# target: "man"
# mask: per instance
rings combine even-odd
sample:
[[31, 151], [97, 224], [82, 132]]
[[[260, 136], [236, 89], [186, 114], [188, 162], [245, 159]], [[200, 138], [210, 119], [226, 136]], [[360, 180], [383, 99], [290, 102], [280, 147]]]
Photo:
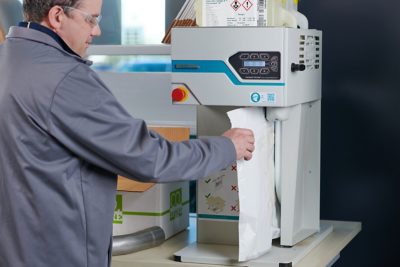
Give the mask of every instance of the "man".
[[99, 267], [109, 265], [111, 257], [112, 221], [115, 200], [116, 174], [137, 178], [142, 181], [163, 182], [198, 179], [228, 166], [237, 159], [251, 159], [254, 148], [254, 137], [249, 129], [230, 129], [223, 136], [177, 143], [170, 143], [157, 134], [148, 130], [143, 121], [132, 117], [124, 110], [97, 75], [89, 67], [90, 63], [83, 58], [93, 37], [101, 35], [99, 24], [102, 0], [25, 0], [23, 5], [26, 22], [20, 23], [19, 27], [11, 27], [6, 40], [0, 47], [0, 218], [0, 266], [88, 266]]

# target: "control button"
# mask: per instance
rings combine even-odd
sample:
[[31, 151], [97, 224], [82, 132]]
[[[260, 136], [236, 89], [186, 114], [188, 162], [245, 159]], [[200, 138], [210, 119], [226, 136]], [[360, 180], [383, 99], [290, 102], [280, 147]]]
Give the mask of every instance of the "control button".
[[254, 53], [250, 54], [250, 59], [259, 59], [259, 55], [257, 53]]
[[277, 68], [278, 66], [278, 62], [276, 61], [271, 61], [270, 64], [271, 68]]
[[276, 62], [278, 61], [278, 56], [273, 56], [271, 59], [271, 61]]
[[270, 57], [269, 54], [265, 53], [261, 53], [260, 56], [261, 59], [267, 59], [267, 61]]
[[247, 53], [244, 53], [240, 54], [239, 58], [243, 60], [248, 59], [249, 58], [249, 54]]
[[181, 87], [178, 87], [173, 90], [171, 94], [172, 100], [174, 102], [181, 102], [185, 100], [188, 96], [188, 91]]
[[240, 73], [243, 74], [249, 74], [249, 69], [245, 68], [240, 68]]
[[271, 66], [271, 70], [274, 72], [278, 72], [278, 67], [276, 66]]
[[270, 73], [270, 70], [267, 68], [263, 68], [260, 70], [260, 74], [266, 75]]
[[250, 68], [250, 73], [253, 74], [258, 74], [259, 73], [259, 69], [253, 68], [251, 70]]

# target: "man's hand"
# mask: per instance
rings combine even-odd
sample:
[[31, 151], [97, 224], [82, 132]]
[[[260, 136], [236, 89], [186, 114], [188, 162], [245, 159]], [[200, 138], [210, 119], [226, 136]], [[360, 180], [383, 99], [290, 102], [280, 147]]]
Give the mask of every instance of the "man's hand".
[[252, 157], [252, 152], [253, 152], [255, 148], [254, 144], [255, 140], [254, 135], [252, 131], [248, 129], [238, 128], [234, 128], [229, 130], [221, 135], [231, 139], [235, 147], [237, 160], [244, 159], [249, 161]]

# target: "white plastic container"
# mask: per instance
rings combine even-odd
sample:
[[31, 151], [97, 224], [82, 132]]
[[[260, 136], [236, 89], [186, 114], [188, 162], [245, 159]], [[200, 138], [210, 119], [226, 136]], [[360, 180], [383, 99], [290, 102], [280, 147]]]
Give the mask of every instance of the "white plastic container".
[[287, 12], [288, 11], [296, 18], [298, 26], [303, 29], [308, 29], [308, 20], [305, 15], [301, 14], [303, 13], [298, 12], [298, 1], [300, 0], [282, 0], [282, 6], [286, 8]]

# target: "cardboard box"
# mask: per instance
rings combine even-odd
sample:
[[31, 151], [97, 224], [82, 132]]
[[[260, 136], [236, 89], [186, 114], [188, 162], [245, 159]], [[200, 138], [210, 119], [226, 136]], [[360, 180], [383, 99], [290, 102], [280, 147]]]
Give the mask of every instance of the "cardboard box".
[[238, 245], [239, 240], [238, 231], [238, 225], [240, 212], [238, 188], [237, 169], [237, 165], [233, 164], [224, 170], [214, 175], [209, 176], [197, 182], [197, 241], [200, 243], [222, 244], [229, 245]]
[[189, 224], [189, 182], [177, 182], [179, 183], [157, 184], [143, 192], [130, 192], [118, 191], [116, 198], [116, 206], [114, 216], [113, 235], [122, 235], [136, 232], [152, 226], [159, 226], [165, 231], [166, 239], [187, 228]]
[[5, 38], [5, 31], [2, 26], [0, 22], [0, 43], [4, 42]]
[[[144, 183], [139, 182], [120, 176], [118, 178], [118, 191], [116, 197], [116, 205], [114, 213], [113, 228], [113, 235], [120, 235], [129, 234], [154, 226], [159, 226], [165, 231], [166, 239], [187, 228], [189, 224], [189, 182], [178, 182], [162, 184]], [[154, 127], [149, 128], [159, 133], [170, 141], [180, 141], [189, 139], [190, 132], [189, 128]]]

